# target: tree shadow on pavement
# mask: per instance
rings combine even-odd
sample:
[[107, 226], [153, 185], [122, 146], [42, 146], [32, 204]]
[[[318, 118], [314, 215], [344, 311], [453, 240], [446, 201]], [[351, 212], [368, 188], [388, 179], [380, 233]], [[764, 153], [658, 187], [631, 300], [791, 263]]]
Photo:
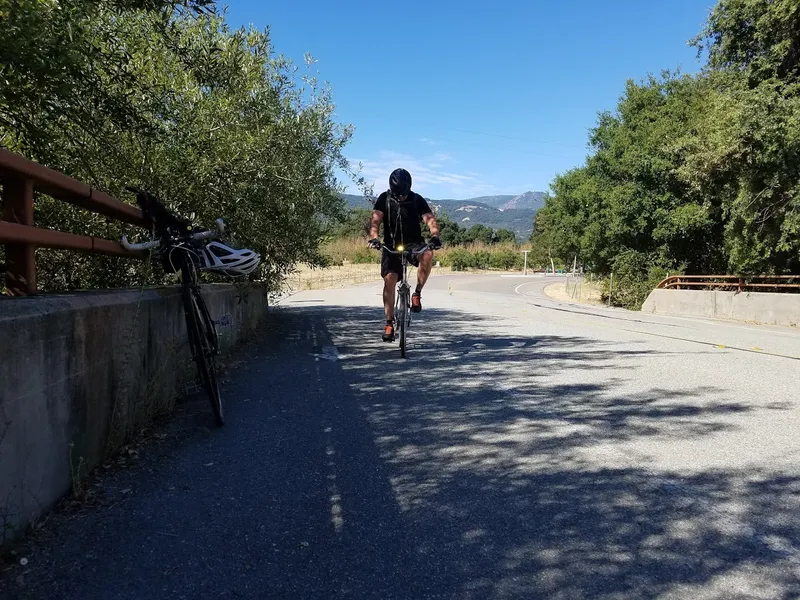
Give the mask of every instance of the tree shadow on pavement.
[[634, 452], [640, 445], [682, 442], [699, 453], [715, 441], [713, 436], [738, 431], [746, 417], [760, 410], [789, 410], [792, 404], [757, 407], [729, 400], [735, 393], [724, 386], [646, 385], [637, 379], [646, 361], [702, 360], [705, 350], [688, 354], [661, 353], [646, 343], [612, 342], [586, 336], [543, 335], [509, 326], [507, 319], [454, 310], [428, 309], [412, 325], [409, 360], [400, 360], [397, 345], [379, 342], [380, 309], [297, 301], [273, 312], [261, 349], [226, 384], [226, 428], [194, 434], [163, 456], [153, 455], [149, 472], [122, 472], [109, 493], [111, 507], [68, 519], [37, 552], [25, 573], [26, 587], [0, 587], [0, 596], [27, 598], [320, 598], [388, 599], [793, 598], [800, 594], [797, 575], [800, 534], [800, 479], [786, 474], [729, 469], [682, 472], [648, 467], [648, 459]]
[[[584, 337], [502, 335], [495, 319], [449, 310], [428, 310], [426, 318], [448, 333], [444, 336], [417, 328], [408, 360], [400, 360], [396, 346], [375, 343], [376, 311], [346, 305], [287, 309], [292, 320], [310, 318], [326, 331], [324, 343], [337, 346], [341, 360], [327, 365], [354, 399], [341, 435], [368, 434], [379, 464], [364, 460], [339, 477], [352, 480], [354, 489], [365, 472], [380, 473], [389, 482], [407, 549], [400, 553], [416, 566], [396, 576], [392, 597], [471, 598], [602, 598], [795, 597], [799, 592], [794, 545], [800, 541], [800, 478], [750, 471], [723, 470], [686, 473], [649, 469], [644, 461], [615, 449], [618, 442], [657, 439], [701, 442], [710, 435], [742, 427], [741, 417], [755, 409], [726, 399], [733, 391], [713, 386], [657, 388], [631, 393], [620, 392], [643, 360], [658, 360], [667, 355], [640, 344], [621, 345]], [[342, 499], [344, 529], [356, 526], [361, 535], [376, 525], [357, 511], [348, 511], [348, 497]], [[367, 563], [359, 575], [365, 595], [374, 573]], [[418, 580], [405, 594], [401, 587], [412, 577]], [[703, 351], [684, 356], [694, 362]]]

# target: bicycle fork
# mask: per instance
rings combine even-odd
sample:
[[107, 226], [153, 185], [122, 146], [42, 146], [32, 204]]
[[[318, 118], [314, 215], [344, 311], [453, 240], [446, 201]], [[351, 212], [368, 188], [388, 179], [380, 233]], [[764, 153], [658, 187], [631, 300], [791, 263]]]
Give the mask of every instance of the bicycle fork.
[[[401, 282], [397, 290], [397, 295], [395, 303], [394, 318], [395, 322], [398, 323], [400, 319], [404, 316], [410, 321], [410, 286], [405, 282]], [[404, 306], [404, 310], [400, 311], [400, 306]], [[399, 315], [400, 312], [405, 312], [405, 315]]]

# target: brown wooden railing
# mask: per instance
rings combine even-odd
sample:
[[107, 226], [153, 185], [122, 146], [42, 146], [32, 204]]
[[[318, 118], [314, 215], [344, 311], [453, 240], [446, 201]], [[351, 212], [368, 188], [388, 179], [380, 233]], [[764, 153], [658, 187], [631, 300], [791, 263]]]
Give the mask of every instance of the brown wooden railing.
[[800, 292], [800, 275], [757, 276], [719, 275], [677, 275], [668, 277], [659, 283], [657, 289], [718, 289], [735, 290], [739, 292], [747, 290], [761, 291]]
[[78, 235], [34, 226], [34, 198], [36, 190], [54, 198], [100, 214], [110, 218], [143, 227], [149, 227], [139, 208], [123, 202], [59, 172], [31, 161], [15, 153], [0, 148], [0, 181], [2, 185], [3, 213], [0, 222], [0, 243], [5, 244], [6, 262], [6, 291], [13, 296], [22, 296], [35, 294], [37, 290], [35, 251], [36, 247], [74, 250], [143, 259], [144, 254], [127, 251], [117, 242], [89, 236]]

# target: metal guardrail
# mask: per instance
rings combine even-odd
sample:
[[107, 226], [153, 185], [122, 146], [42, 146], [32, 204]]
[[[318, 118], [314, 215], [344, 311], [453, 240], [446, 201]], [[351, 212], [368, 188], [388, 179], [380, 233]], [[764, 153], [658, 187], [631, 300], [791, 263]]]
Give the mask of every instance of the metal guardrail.
[[0, 222], [0, 243], [5, 244], [6, 256], [6, 289], [11, 296], [33, 295], [37, 292], [35, 251], [37, 247], [83, 251], [134, 258], [144, 258], [146, 254], [127, 251], [117, 242], [89, 236], [79, 235], [34, 226], [34, 198], [36, 190], [57, 199], [116, 220], [147, 228], [149, 225], [140, 209], [110, 196], [79, 181], [6, 150], [0, 148], [0, 181], [2, 185], [3, 213]]
[[782, 292], [800, 292], [800, 275], [772, 275], [752, 276], [724, 275], [674, 275], [666, 278], [657, 285], [657, 289], [735, 289], [738, 293], [746, 290], [763, 291], [772, 290]]

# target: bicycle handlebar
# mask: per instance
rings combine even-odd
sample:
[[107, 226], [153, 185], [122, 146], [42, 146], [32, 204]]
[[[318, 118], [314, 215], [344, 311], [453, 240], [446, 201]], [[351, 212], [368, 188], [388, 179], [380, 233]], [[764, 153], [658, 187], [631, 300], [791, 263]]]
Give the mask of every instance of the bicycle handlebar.
[[412, 251], [408, 250], [398, 251], [388, 248], [385, 244], [381, 244], [382, 248], [391, 254], [399, 255], [404, 253], [408, 253], [413, 255], [422, 254], [431, 248], [427, 242], [426, 244], [419, 249], [420, 250]]
[[[126, 235], [122, 235], [121, 245], [128, 251], [137, 251], [146, 250], [159, 247], [162, 243], [162, 240], [154, 240], [146, 242], [136, 243], [129, 243]], [[216, 230], [211, 230], [195, 233], [188, 236], [191, 240], [197, 241], [202, 240], [211, 239], [224, 233], [225, 229], [223, 219], [219, 218], [215, 222]]]

